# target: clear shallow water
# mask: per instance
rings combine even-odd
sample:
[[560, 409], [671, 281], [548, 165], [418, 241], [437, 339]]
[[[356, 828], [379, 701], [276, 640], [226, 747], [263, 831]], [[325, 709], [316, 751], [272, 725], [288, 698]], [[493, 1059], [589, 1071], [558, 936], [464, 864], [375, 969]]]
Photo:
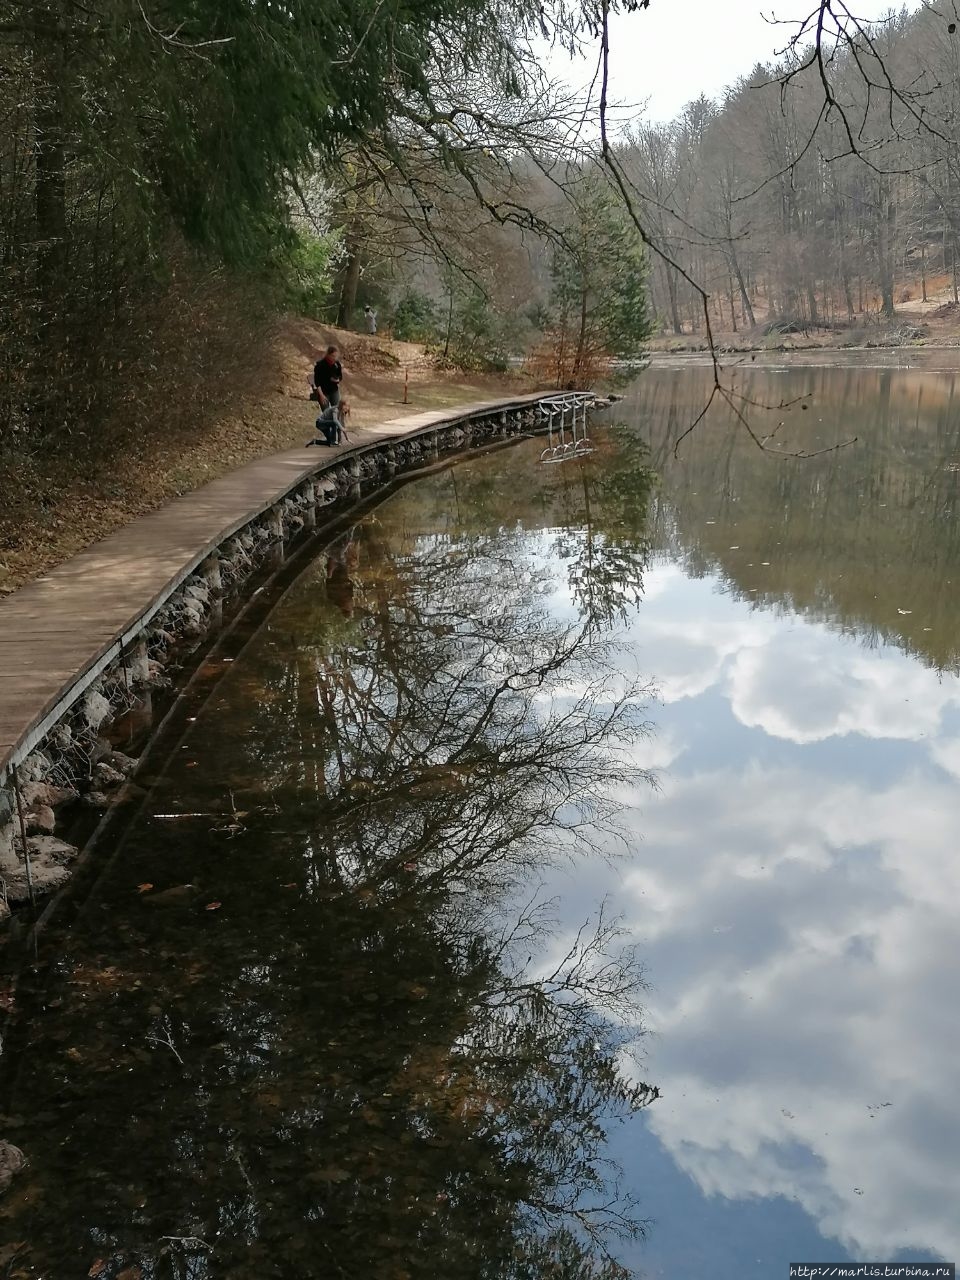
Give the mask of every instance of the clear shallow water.
[[[672, 444], [703, 400], [705, 372], [648, 372], [622, 408], [626, 425], [583, 463], [538, 467], [539, 443], [484, 457], [401, 490], [301, 578], [152, 773], [144, 810], [83, 900], [70, 933], [47, 939], [29, 1015], [7, 1040], [3, 1132], [30, 1154], [30, 1173], [0, 1205], [0, 1239], [28, 1242], [16, 1256], [26, 1276], [82, 1274], [98, 1259], [112, 1278], [135, 1266], [146, 1276], [577, 1275], [561, 1209], [599, 1203], [605, 1153], [619, 1160], [648, 1232], [615, 1246], [631, 1271], [652, 1276], [768, 1277], [800, 1259], [956, 1257], [959, 1124], [956, 1105], [960, 720], [957, 512], [960, 454], [953, 373], [807, 369], [749, 374], [752, 398], [809, 404], [754, 417], [788, 449], [859, 442], [803, 463], [761, 453], [717, 414], [673, 458]], [[646, 969], [640, 1056], [623, 1068], [663, 1094], [632, 1117], [605, 1066], [634, 1036], [624, 970], [585, 960], [565, 997], [543, 980], [605, 900]], [[640, 441], [663, 479], [651, 494]], [[613, 1028], [595, 1012], [599, 1001], [625, 1020]], [[185, 884], [165, 905], [149, 898]]]

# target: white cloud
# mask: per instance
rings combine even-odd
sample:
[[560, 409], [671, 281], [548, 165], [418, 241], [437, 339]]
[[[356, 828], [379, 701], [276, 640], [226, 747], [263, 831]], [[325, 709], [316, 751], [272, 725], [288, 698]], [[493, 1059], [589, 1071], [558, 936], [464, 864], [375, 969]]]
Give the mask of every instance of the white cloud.
[[937, 731], [945, 707], [960, 706], [960, 687], [955, 680], [947, 680], [894, 649], [868, 650], [851, 638], [842, 640], [817, 624], [777, 630], [761, 643], [739, 649], [727, 671], [731, 706], [738, 719], [747, 726], [761, 728], [768, 734], [802, 744], [853, 733], [870, 738], [916, 740]]
[[[664, 1090], [647, 1121], [666, 1149], [706, 1194], [736, 1199], [780, 1195], [800, 1201], [826, 1238], [836, 1238], [855, 1256], [888, 1256], [911, 1248], [960, 1255], [960, 1226], [954, 1195], [960, 1134], [954, 1080], [960, 1053], [960, 1027], [953, 988], [960, 965], [960, 788], [960, 737], [950, 728], [960, 707], [960, 680], [944, 677], [890, 646], [873, 650], [820, 624], [775, 616], [722, 593], [715, 581], [688, 579], [676, 565], [659, 563], [647, 575], [654, 608], [642, 607], [629, 626], [629, 642], [660, 688], [659, 733], [637, 758], [642, 767], [661, 766], [662, 795], [640, 791], [629, 819], [635, 838], [630, 861], [602, 862], [570, 872], [562, 893], [571, 922], [580, 920], [584, 901], [612, 897], [644, 957], [653, 986], [647, 1002], [650, 1037], [644, 1075]], [[740, 726], [725, 766], [703, 771], [692, 748], [705, 741], [717, 759], [730, 723], [716, 711], [723, 699]], [[857, 755], [824, 748], [841, 737], [862, 745]], [[707, 692], [702, 715], [678, 710]], [[871, 776], [871, 754], [883, 743], [882, 770]], [[770, 738], [804, 749], [770, 752]], [[695, 723], [697, 739], [688, 739], [681, 727]]]
[[956, 1256], [960, 1248], [954, 1193], [960, 1122], [954, 1099], [960, 1032], [952, 989], [960, 958], [960, 866], [953, 834], [960, 825], [960, 793], [947, 779], [909, 773], [881, 790], [793, 769], [766, 771], [754, 766], [672, 779], [658, 801], [645, 801], [634, 865], [624, 874], [596, 866], [583, 874], [615, 897], [641, 947], [654, 984], [647, 1006], [653, 1035], [644, 1074], [665, 1091], [647, 1119], [660, 1141], [705, 1194], [737, 1198], [782, 1195], [799, 1200], [826, 1237], [836, 1237], [855, 1255], [885, 1256], [910, 1247]]

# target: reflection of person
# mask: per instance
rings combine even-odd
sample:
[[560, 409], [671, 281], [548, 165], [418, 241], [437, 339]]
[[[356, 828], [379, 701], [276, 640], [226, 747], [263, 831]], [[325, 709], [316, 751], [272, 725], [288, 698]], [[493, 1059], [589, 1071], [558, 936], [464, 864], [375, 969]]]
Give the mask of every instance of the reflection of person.
[[355, 539], [355, 529], [351, 529], [347, 535], [333, 543], [328, 551], [326, 580], [327, 598], [339, 608], [346, 618], [353, 616], [355, 585], [351, 574], [356, 568], [359, 557], [359, 549]]

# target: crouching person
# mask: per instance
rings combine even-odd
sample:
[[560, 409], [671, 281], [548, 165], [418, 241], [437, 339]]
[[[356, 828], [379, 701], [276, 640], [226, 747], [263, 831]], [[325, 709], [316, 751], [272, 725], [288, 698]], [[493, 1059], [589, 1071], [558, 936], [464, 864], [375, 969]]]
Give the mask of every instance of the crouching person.
[[317, 443], [321, 443], [318, 436], [323, 435], [325, 444], [333, 447], [342, 443], [342, 429], [337, 405], [329, 403], [315, 422], [318, 435]]
[[328, 405], [318, 417], [315, 424], [317, 434], [317, 438], [308, 442], [308, 446], [313, 445], [320, 445], [335, 446], [342, 443], [343, 435], [338, 407], [332, 403]]

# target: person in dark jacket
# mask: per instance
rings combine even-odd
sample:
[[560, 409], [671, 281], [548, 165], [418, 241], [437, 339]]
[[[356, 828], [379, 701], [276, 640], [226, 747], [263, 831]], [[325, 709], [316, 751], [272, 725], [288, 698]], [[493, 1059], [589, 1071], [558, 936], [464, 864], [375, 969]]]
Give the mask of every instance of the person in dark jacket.
[[340, 403], [343, 372], [337, 347], [332, 345], [327, 348], [325, 355], [315, 363], [313, 381], [321, 407], [325, 409], [329, 406], [337, 407]]

